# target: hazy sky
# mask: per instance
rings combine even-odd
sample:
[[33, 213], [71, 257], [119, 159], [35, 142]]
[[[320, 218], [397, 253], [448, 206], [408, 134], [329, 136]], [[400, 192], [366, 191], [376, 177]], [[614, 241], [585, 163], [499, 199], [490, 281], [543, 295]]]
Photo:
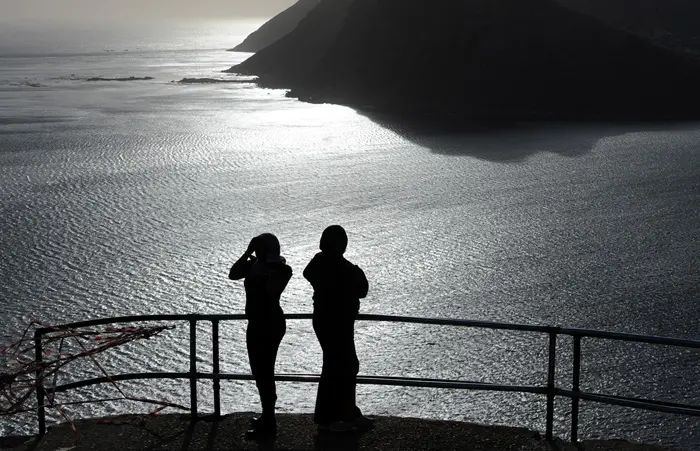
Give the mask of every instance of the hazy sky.
[[180, 18], [184, 19], [195, 18], [233, 19], [239, 17], [270, 17], [294, 3], [296, 0], [0, 0], [0, 21], [29, 20], [47, 21], [47, 20], [87, 22], [103, 22], [155, 18]]

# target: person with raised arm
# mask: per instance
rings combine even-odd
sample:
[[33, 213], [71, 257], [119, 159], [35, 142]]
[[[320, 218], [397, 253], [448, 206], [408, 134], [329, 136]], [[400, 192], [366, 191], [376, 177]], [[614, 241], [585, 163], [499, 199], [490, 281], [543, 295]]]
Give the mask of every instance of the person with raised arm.
[[280, 298], [292, 275], [292, 270], [280, 253], [280, 244], [276, 236], [270, 233], [264, 233], [252, 239], [246, 251], [232, 266], [228, 277], [233, 280], [243, 279], [246, 295], [245, 313], [248, 323], [246, 338], [250, 367], [258, 389], [262, 408], [261, 416], [251, 421], [251, 427], [245, 436], [252, 439], [275, 437], [277, 429], [275, 414], [275, 406], [277, 398], [274, 371], [277, 352], [286, 330], [286, 324], [280, 302]]
[[315, 255], [302, 273], [314, 289], [313, 327], [322, 349], [323, 357], [322, 373], [318, 388], [314, 417], [314, 421], [322, 431], [343, 432], [373, 427], [373, 422], [364, 416], [356, 404], [356, 379], [359, 369], [359, 365], [354, 340], [354, 325], [360, 306], [360, 299], [366, 297], [369, 288], [367, 279], [362, 269], [343, 257], [348, 244], [348, 238], [344, 229], [338, 225], [332, 225], [325, 229], [320, 240], [320, 252]]

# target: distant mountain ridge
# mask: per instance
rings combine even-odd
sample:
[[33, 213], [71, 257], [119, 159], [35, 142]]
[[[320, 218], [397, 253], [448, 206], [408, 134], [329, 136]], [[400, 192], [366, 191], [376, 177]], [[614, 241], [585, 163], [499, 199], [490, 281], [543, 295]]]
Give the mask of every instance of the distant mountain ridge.
[[598, 21], [548, 0], [322, 0], [290, 33], [230, 71], [259, 75], [261, 83], [294, 89], [291, 93], [306, 100], [363, 106], [403, 114], [455, 114], [482, 118], [615, 119], [674, 117], [696, 114], [700, 66], [625, 32], [606, 27]]
[[243, 42], [229, 51], [248, 52], [257, 52], [270, 45], [289, 33], [304, 19], [308, 13], [320, 3], [320, 0], [298, 0], [295, 4], [275, 16], [264, 24], [257, 30], [248, 36]]

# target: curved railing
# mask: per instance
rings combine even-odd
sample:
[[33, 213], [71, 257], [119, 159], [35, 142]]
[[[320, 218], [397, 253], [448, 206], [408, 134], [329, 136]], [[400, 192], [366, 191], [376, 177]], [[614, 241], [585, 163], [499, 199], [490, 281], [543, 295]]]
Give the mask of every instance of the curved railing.
[[[547, 379], [545, 385], [503, 385], [479, 382], [420, 378], [370, 376], [358, 376], [356, 381], [360, 384], [459, 389], [540, 394], [546, 396], [546, 439], [551, 440], [553, 436], [554, 401], [557, 396], [571, 398], [571, 441], [578, 441], [579, 401], [583, 400], [653, 411], [696, 416], [700, 416], [700, 406], [580, 391], [581, 359], [581, 343], [583, 338], [595, 338], [700, 349], [700, 341], [589, 330], [464, 320], [360, 314], [357, 320], [453, 326], [540, 333], [548, 337], [548, 363]], [[59, 392], [115, 381], [154, 379], [188, 379], [190, 383], [190, 407], [193, 418], [198, 416], [197, 380], [213, 380], [214, 415], [218, 417], [221, 413], [220, 396], [220, 380], [253, 380], [252, 374], [220, 373], [219, 339], [219, 323], [223, 321], [245, 320], [245, 314], [213, 315], [190, 314], [186, 315], [154, 315], [113, 317], [72, 323], [50, 328], [40, 328], [35, 333], [35, 352], [37, 361], [42, 361], [42, 336], [58, 329], [73, 329], [107, 324], [164, 321], [187, 321], [189, 325], [189, 356], [190, 368], [188, 373], [168, 372], [140, 373], [123, 374], [79, 381], [56, 386], [52, 391]], [[556, 387], [557, 339], [561, 335], [573, 337], [572, 390]], [[201, 373], [197, 371], [197, 325], [201, 321], [212, 323], [212, 373]], [[320, 375], [296, 374], [277, 374], [275, 380], [293, 382], [319, 382]], [[45, 392], [37, 390], [39, 434], [45, 434]], [[312, 314], [285, 314], [287, 320], [312, 320]]]

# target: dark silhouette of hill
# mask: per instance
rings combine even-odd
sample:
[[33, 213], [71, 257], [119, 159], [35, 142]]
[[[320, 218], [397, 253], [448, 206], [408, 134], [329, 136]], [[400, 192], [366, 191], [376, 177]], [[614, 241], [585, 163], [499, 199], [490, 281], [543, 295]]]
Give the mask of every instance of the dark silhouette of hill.
[[[650, 39], [657, 43], [678, 48], [686, 48], [700, 53], [700, 2], [696, 0], [556, 0], [557, 2], [574, 10], [596, 18], [611, 27], [628, 31]], [[299, 0], [294, 5], [275, 16], [254, 32], [242, 43], [231, 51], [257, 52], [277, 41], [290, 33], [321, 0]]]
[[291, 33], [230, 71], [258, 75], [262, 84], [292, 88], [292, 95], [308, 101], [336, 103], [400, 114], [455, 114], [474, 118], [523, 119], [626, 119], [673, 118], [694, 115], [699, 96], [700, 66], [691, 60], [651, 44], [627, 32], [607, 27], [597, 20], [547, 0], [323, 0]]
[[252, 56], [241, 64], [230, 69], [229, 72], [244, 73], [260, 76], [267, 86], [288, 87], [299, 85], [320, 60], [331, 48], [347, 16], [348, 9], [355, 0], [321, 0], [317, 7], [311, 10], [294, 30], [260, 52]]
[[250, 52], [257, 52], [267, 47], [292, 31], [311, 10], [319, 4], [320, 0], [298, 0], [295, 4], [288, 8], [271, 19], [264, 24], [257, 30], [249, 35], [242, 43], [229, 51]]
[[677, 48], [688, 49], [700, 53], [700, 1], [694, 0], [556, 0], [561, 4], [594, 17], [609, 26], [629, 31], [650, 38], [657, 43]]

